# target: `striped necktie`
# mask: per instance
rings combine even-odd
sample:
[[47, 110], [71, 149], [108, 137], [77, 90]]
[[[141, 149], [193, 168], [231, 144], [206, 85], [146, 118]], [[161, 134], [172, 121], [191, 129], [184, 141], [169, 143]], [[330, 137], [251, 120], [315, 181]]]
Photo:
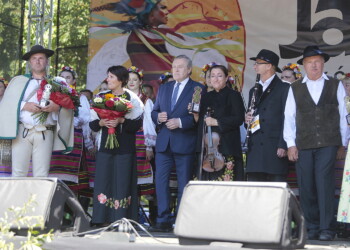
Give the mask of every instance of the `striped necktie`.
[[178, 83], [175, 83], [175, 87], [173, 93], [171, 101], [171, 111], [173, 110], [176, 103], [178, 92], [180, 83], [176, 82]]

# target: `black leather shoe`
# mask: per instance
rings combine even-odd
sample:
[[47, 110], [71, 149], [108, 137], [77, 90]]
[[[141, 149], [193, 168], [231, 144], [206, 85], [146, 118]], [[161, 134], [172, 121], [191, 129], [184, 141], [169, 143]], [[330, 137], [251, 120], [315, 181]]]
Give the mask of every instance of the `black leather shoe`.
[[319, 239], [319, 235], [318, 231], [310, 231], [309, 230], [307, 239], [310, 240], [317, 240]]
[[325, 230], [326, 231], [322, 231], [319, 236], [319, 240], [322, 241], [333, 241], [335, 236], [335, 233], [331, 231]]
[[156, 223], [156, 225], [149, 227], [148, 231], [149, 230], [151, 232], [171, 232], [173, 229], [172, 225], [169, 223]]

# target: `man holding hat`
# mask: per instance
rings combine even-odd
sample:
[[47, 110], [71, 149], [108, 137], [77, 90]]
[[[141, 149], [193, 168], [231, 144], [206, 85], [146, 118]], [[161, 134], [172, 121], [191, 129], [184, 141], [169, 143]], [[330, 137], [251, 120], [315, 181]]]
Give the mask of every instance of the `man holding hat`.
[[284, 109], [289, 87], [288, 83], [284, 82], [276, 75], [276, 71], [281, 72], [278, 66], [279, 60], [279, 56], [272, 51], [264, 49], [259, 52], [257, 56], [250, 59], [255, 61], [254, 66], [255, 72], [260, 75], [260, 79], [257, 78], [256, 86], [251, 89], [249, 93], [249, 108], [255, 99], [254, 111], [248, 110], [245, 121], [249, 126], [249, 134], [246, 171], [248, 175], [248, 181], [286, 181], [286, 177], [288, 172], [287, 146], [283, 138]]
[[316, 46], [309, 46], [304, 49], [303, 58], [297, 62], [303, 65], [306, 73], [305, 77], [294, 82], [289, 91], [285, 111], [284, 138], [287, 143], [289, 160], [296, 161], [296, 168], [301, 206], [306, 220], [309, 239], [327, 240], [333, 240], [335, 235], [332, 229], [332, 223], [335, 214], [334, 209], [334, 197], [335, 187], [334, 166], [337, 154], [342, 158], [345, 154], [345, 148], [346, 142], [345, 137], [347, 125], [346, 122], [346, 109], [344, 103], [345, 91], [343, 85], [337, 80], [328, 76], [323, 73], [324, 65], [329, 59], [329, 55], [323, 52]]
[[[22, 59], [28, 61], [32, 74], [16, 76], [11, 81], [0, 105], [0, 116], [3, 118], [0, 124], [0, 139], [12, 139], [12, 177], [27, 177], [30, 161], [32, 159], [33, 173], [34, 177], [44, 177], [48, 176], [51, 156], [54, 145], [56, 150], [67, 150], [69, 146], [73, 145], [73, 111], [62, 108], [57, 104], [49, 100], [46, 106], [40, 106], [37, 93], [43, 80], [46, 76], [46, 69], [48, 65], [49, 59], [55, 52], [45, 48], [40, 45], [34, 45], [28, 53], [24, 54]], [[34, 115], [40, 112], [49, 112], [47, 120], [41, 124]], [[57, 121], [61, 121], [57, 126]]]

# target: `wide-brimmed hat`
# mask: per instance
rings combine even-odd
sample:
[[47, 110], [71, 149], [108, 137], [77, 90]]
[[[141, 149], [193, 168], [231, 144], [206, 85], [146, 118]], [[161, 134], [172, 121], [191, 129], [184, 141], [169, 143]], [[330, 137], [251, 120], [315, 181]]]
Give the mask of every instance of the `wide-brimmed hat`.
[[279, 60], [279, 56], [275, 53], [272, 51], [264, 49], [262, 49], [258, 54], [256, 57], [251, 57], [250, 60], [254, 60], [259, 59], [263, 60], [275, 66], [276, 67], [276, 71], [280, 73], [282, 72], [280, 68], [278, 66]]
[[47, 55], [49, 57], [51, 57], [54, 53], [54, 51], [53, 50], [45, 49], [43, 46], [39, 45], [34, 45], [31, 49], [30, 51], [23, 55], [22, 59], [28, 61], [31, 56], [38, 53], [43, 53]]
[[327, 62], [329, 60], [330, 56], [322, 51], [320, 50], [318, 46], [308, 46], [304, 49], [303, 54], [303, 58], [300, 59], [296, 62], [299, 64], [303, 64], [303, 60], [307, 57], [315, 56], [319, 55], [324, 57], [325, 62]]

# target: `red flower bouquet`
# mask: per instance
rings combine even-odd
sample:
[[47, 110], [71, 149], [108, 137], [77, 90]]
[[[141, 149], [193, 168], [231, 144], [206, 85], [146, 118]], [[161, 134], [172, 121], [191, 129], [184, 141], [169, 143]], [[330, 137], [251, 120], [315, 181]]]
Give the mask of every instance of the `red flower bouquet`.
[[[75, 89], [70, 86], [66, 83], [65, 79], [61, 77], [55, 77], [53, 78], [46, 78], [42, 81], [38, 90], [37, 91], [37, 99], [40, 101], [45, 93], [47, 86], [45, 85], [51, 85], [50, 89], [49, 100], [51, 100], [62, 107], [69, 109], [73, 109], [73, 110], [77, 111], [80, 105], [80, 101], [79, 96]], [[44, 123], [46, 120], [49, 114], [48, 112], [42, 112], [33, 114], [34, 117], [38, 118], [40, 123]]]
[[[124, 97], [118, 97], [110, 93], [105, 94], [100, 94], [93, 99], [92, 107], [101, 119], [113, 120], [120, 117], [124, 117], [126, 113], [128, 113], [133, 107], [131, 102]], [[108, 134], [106, 142], [105, 147], [109, 149], [112, 149], [119, 146], [116, 136], [116, 132], [114, 127], [108, 129]]]

